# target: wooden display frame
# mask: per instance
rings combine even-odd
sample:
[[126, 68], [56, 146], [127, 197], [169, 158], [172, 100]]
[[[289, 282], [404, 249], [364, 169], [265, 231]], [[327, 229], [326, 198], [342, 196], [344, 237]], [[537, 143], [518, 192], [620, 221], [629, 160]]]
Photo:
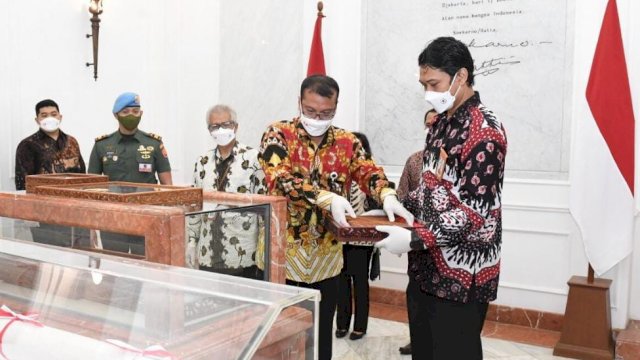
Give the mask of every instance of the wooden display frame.
[[325, 225], [327, 229], [334, 234], [336, 240], [343, 242], [369, 242], [373, 243], [384, 239], [389, 234], [375, 230], [375, 226], [382, 225], [387, 225], [400, 226], [408, 229], [412, 229], [403, 218], [397, 216], [394, 222], [389, 221], [386, 215], [376, 216], [359, 216], [354, 219], [348, 216], [346, 219], [350, 227], [341, 226], [335, 221], [331, 215], [326, 215]]
[[[198, 210], [202, 208], [203, 200], [203, 192], [201, 188], [196, 188], [179, 186], [124, 182], [108, 182], [84, 184], [61, 185], [39, 186], [35, 187], [35, 194], [42, 195], [103, 201], [110, 202], [128, 203], [150, 205], [177, 206], [185, 206], [192, 210]], [[129, 187], [148, 189], [148, 191], [139, 191], [128, 193], [120, 193], [110, 192], [109, 188], [114, 186]]]
[[57, 173], [53, 174], [44, 174], [30, 175], [26, 176], [25, 185], [26, 193], [35, 193], [35, 188], [38, 186], [65, 185], [100, 183], [108, 182], [109, 180], [108, 176], [104, 175], [77, 173]]

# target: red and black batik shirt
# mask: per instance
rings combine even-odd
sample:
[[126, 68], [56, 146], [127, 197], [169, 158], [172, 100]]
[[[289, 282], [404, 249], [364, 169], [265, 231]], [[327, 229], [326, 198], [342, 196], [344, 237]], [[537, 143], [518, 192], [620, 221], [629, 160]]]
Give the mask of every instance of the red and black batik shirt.
[[421, 183], [404, 201], [405, 205], [423, 226], [414, 230], [413, 237], [424, 242], [426, 250], [409, 252], [409, 274], [419, 284], [422, 291], [444, 299], [462, 302], [472, 301], [485, 303], [496, 299], [500, 267], [502, 225], [501, 220], [501, 194], [503, 182], [507, 144], [505, 130], [494, 114], [481, 103], [479, 94], [475, 93], [448, 118], [445, 114], [440, 114], [427, 137], [423, 157], [423, 170]]

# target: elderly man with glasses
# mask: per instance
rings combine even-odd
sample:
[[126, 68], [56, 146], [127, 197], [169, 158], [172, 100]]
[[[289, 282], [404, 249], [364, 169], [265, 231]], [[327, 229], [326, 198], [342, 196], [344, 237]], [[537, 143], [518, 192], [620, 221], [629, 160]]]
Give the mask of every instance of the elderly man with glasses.
[[332, 352], [332, 324], [336, 306], [339, 275], [343, 266], [342, 246], [324, 226], [324, 210], [329, 211], [337, 222], [347, 226], [346, 213], [355, 218], [355, 213], [348, 200], [352, 180], [368, 195], [381, 205], [391, 219], [398, 214], [412, 224], [413, 216], [400, 204], [383, 171], [365, 152], [361, 143], [351, 132], [332, 126], [338, 103], [339, 87], [335, 80], [328, 76], [312, 75], [302, 82], [299, 101], [300, 116], [288, 121], [275, 122], [268, 127], [262, 138], [260, 153], [260, 161], [265, 172], [267, 185], [270, 194], [284, 196], [288, 199], [288, 218], [286, 262], [287, 284], [317, 289], [321, 291], [319, 334], [319, 359], [330, 359]]
[[[187, 259], [188, 265], [204, 270], [253, 278], [258, 277], [255, 256], [260, 227], [258, 221], [262, 221], [254, 213], [227, 211], [220, 213], [212, 213], [191, 217], [188, 225], [189, 237]], [[208, 190], [222, 191], [226, 192], [262, 194], [266, 193], [265, 177], [258, 160], [258, 150], [240, 143], [235, 139], [238, 126], [236, 113], [230, 106], [218, 104], [209, 109], [206, 119], [207, 128], [216, 146], [199, 157], [195, 164], [193, 179], [193, 185]]]

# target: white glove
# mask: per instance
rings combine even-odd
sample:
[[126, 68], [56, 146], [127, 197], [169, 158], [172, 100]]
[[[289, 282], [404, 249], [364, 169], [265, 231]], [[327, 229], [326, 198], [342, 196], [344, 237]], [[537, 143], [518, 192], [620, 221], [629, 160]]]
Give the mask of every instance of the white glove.
[[356, 215], [351, 205], [347, 199], [339, 195], [334, 195], [331, 200], [331, 204], [330, 208], [333, 219], [340, 225], [346, 227], [350, 226], [346, 220], [345, 214], [347, 214], [353, 218], [356, 218]]
[[414, 222], [414, 216], [407, 210], [406, 210], [394, 195], [389, 195], [384, 198], [383, 203], [383, 208], [387, 215], [390, 222], [395, 221], [395, 215], [402, 216], [400, 217], [404, 218], [408, 225], [412, 226]]
[[384, 248], [388, 251], [399, 256], [404, 253], [409, 252], [411, 249], [410, 245], [411, 241], [411, 231], [399, 226], [379, 225], [375, 227], [377, 231], [389, 233], [389, 235], [384, 239], [375, 243], [374, 246], [378, 248]]
[[359, 215], [362, 216], [382, 216], [387, 214], [381, 209], [373, 209], [375, 210], [370, 210]]

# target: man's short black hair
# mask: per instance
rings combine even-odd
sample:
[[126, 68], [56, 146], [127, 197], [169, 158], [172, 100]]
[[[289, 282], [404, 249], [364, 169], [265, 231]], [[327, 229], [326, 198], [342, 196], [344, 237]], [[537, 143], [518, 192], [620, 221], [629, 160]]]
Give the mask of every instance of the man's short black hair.
[[324, 75], [311, 75], [304, 79], [301, 85], [300, 98], [302, 99], [305, 91], [308, 90], [319, 95], [323, 97], [330, 98], [335, 94], [337, 100], [339, 93], [339, 87], [336, 81], [332, 78], [328, 76]]
[[474, 68], [473, 59], [467, 46], [460, 41], [452, 37], [439, 37], [432, 41], [421, 53], [418, 58], [418, 63], [420, 67], [429, 67], [441, 70], [453, 77], [458, 70], [462, 68], [466, 68], [469, 74], [467, 80], [468, 85], [472, 86], [474, 83]]
[[58, 112], [59, 112], [59, 108], [57, 103], [54, 101], [50, 99], [46, 99], [37, 103], [35, 107], [36, 117], [39, 113], [39, 111], [41, 108], [48, 107], [55, 107]]
[[437, 114], [435, 109], [432, 108], [430, 109], [425, 112], [424, 118], [425, 122], [427, 118], [430, 113], [432, 113], [432, 112]]
[[364, 150], [365, 150], [366, 154], [370, 156], [372, 155], [370, 144], [366, 135], [360, 132], [352, 132], [353, 135], [357, 137], [360, 141]]

